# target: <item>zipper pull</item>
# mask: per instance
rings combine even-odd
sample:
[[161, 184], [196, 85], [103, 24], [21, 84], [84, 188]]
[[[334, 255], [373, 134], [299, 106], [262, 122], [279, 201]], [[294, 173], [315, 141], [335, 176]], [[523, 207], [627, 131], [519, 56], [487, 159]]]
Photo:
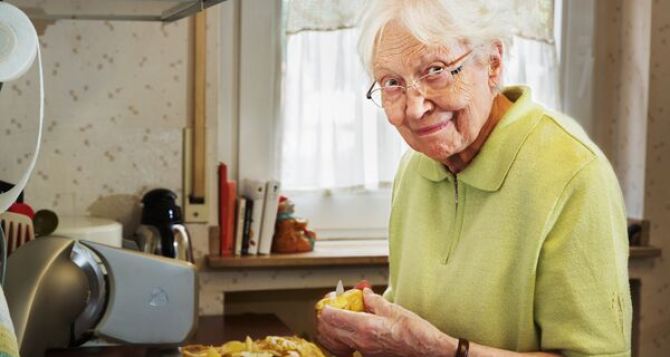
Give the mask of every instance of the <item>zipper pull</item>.
[[454, 193], [455, 203], [457, 207], [458, 205], [459, 198], [458, 191], [458, 179], [456, 174], [453, 174], [454, 182]]

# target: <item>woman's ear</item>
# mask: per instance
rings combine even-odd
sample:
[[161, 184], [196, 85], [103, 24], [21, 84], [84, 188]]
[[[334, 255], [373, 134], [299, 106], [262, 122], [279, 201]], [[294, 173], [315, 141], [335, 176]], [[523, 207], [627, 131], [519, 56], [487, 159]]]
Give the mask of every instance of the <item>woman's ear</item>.
[[503, 58], [504, 46], [502, 42], [498, 40], [493, 42], [489, 57], [488, 69], [489, 85], [492, 88], [496, 88], [501, 83], [502, 77], [502, 69], [503, 67], [502, 62]]

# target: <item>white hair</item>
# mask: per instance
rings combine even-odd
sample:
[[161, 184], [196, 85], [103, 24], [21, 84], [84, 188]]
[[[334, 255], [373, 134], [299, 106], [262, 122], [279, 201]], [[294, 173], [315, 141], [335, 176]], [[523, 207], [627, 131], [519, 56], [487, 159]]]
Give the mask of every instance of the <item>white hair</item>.
[[505, 51], [511, 42], [512, 34], [511, 16], [508, 11], [502, 8], [495, 8], [495, 1], [468, 0], [368, 0], [359, 23], [361, 31], [358, 46], [359, 53], [364, 66], [371, 75], [375, 50], [383, 35], [384, 28], [389, 21], [396, 20], [403, 26], [420, 42], [430, 46], [444, 46], [453, 44], [453, 41], [460, 41], [474, 48], [500, 41]]

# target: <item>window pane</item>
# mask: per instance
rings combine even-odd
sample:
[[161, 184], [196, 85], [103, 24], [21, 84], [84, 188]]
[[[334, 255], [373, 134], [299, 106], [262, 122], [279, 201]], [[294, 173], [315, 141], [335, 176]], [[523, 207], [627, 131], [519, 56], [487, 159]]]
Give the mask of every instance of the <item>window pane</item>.
[[387, 123], [383, 111], [365, 98], [365, 94], [371, 82], [360, 62], [356, 49], [358, 34], [356, 29], [320, 32], [305, 31], [287, 36], [287, 43], [283, 94], [281, 179], [285, 190], [298, 190], [344, 188], [377, 188], [379, 184], [391, 183], [399, 159], [405, 149], [404, 143], [393, 127]]

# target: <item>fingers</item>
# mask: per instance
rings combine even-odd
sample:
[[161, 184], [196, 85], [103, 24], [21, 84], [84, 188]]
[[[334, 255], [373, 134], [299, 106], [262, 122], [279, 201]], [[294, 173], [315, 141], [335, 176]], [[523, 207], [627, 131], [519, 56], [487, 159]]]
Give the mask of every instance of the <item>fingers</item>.
[[346, 326], [332, 325], [324, 322], [320, 329], [322, 331], [319, 335], [325, 338], [325, 342], [329, 345], [342, 352], [346, 350], [355, 350], [358, 338], [357, 337], [361, 332], [352, 326]]
[[[343, 356], [350, 357], [355, 350], [347, 344], [339, 340], [337, 336], [341, 334], [339, 331], [340, 327], [331, 325], [320, 317], [317, 320], [317, 334], [316, 338], [319, 344], [321, 345], [331, 353], [337, 356]], [[325, 310], [330, 309], [328, 306]]]
[[330, 338], [361, 352], [368, 356], [390, 356], [387, 354], [377, 352], [386, 352], [387, 343], [392, 341], [389, 340], [390, 332], [387, 318], [366, 313], [354, 312], [343, 310], [331, 309], [330, 314], [324, 310], [321, 317], [326, 317], [320, 327], [323, 331], [327, 331]]
[[362, 324], [369, 319], [370, 314], [362, 312], [354, 312], [352, 311], [334, 308], [330, 306], [325, 306], [320, 315], [319, 319], [324, 323], [343, 329], [348, 329], [350, 330]]
[[355, 350], [347, 345], [339, 341], [330, 335], [326, 332], [322, 333], [318, 333], [316, 337], [317, 343], [323, 347], [327, 350], [332, 354], [338, 356], [351, 356]]
[[368, 288], [363, 290], [364, 305], [367, 311], [376, 315], [385, 316], [393, 316], [395, 313], [395, 305], [391, 303], [384, 299], [381, 295], [377, 295]]

